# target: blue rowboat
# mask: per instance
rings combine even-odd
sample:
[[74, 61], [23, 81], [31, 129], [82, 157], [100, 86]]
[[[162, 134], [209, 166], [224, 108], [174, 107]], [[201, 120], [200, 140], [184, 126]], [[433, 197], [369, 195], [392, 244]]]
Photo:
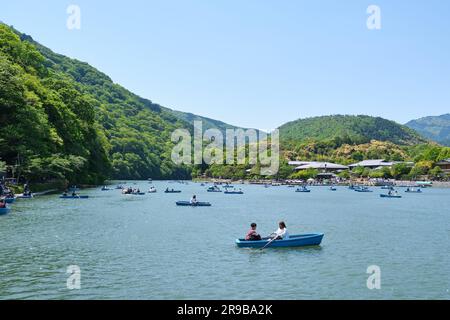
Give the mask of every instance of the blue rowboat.
[[224, 194], [244, 194], [244, 192], [242, 191], [225, 191]]
[[4, 207], [6, 208], [0, 208], [0, 215], [5, 215], [9, 213], [11, 209], [8, 207]]
[[330, 191], [337, 191], [337, 188], [335, 187], [330, 187]]
[[134, 192], [136, 193], [131, 193], [132, 195], [141, 196], [146, 195], [146, 193], [142, 192]]
[[60, 195], [60, 199], [87, 199], [90, 197], [88, 196], [73, 196], [69, 195], [71, 196], [66, 196], [62, 195], [61, 197]]
[[392, 195], [384, 194], [380, 194], [380, 197], [383, 198], [402, 198], [402, 196], [398, 195]]
[[[273, 248], [282, 247], [292, 247], [315, 246], [320, 245], [322, 241], [324, 234], [320, 233], [318, 234], [310, 234], [296, 235], [292, 235], [286, 240], [274, 240], [271, 244], [267, 246]], [[240, 248], [262, 248], [267, 245], [270, 240], [267, 238], [262, 240], [256, 241], [247, 241], [244, 239], [236, 239], [236, 245]]]
[[353, 190], [357, 192], [367, 193], [374, 192], [366, 187], [358, 187]]
[[5, 197], [5, 202], [9, 204], [11, 204], [15, 202], [16, 198], [17, 197], [7, 197], [6, 199]]
[[312, 191], [306, 188], [302, 188], [304, 189], [296, 189], [295, 193], [296, 192], [303, 193], [308, 193]]
[[163, 192], [168, 193], [180, 193], [183, 191], [177, 190], [168, 190], [170, 191], [167, 190]]
[[175, 203], [177, 204], [175, 205], [180, 206], [184, 206], [199, 207], [210, 206], [212, 205], [208, 202], [200, 202], [192, 203], [189, 201], [179, 201]]

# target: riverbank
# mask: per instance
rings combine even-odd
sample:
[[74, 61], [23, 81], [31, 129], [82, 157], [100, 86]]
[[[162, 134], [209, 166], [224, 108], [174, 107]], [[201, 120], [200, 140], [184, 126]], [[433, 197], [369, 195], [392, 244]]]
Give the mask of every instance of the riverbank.
[[[351, 179], [353, 180], [348, 180], [336, 182], [312, 181], [307, 182], [308, 185], [327, 186], [333, 185], [342, 186], [356, 185], [373, 186], [377, 186], [390, 185], [399, 187], [404, 186], [411, 187], [415, 187], [418, 185], [418, 181], [396, 180], [388, 180], [383, 183], [379, 181], [377, 182], [369, 180], [363, 179]], [[217, 179], [208, 178], [204, 179], [193, 179], [194, 182], [198, 182], [222, 184], [244, 184], [267, 185], [277, 186], [284, 185], [304, 185], [306, 182], [299, 180], [272, 180], [268, 179], [254, 180], [250, 180], [244, 179], [240, 180], [226, 179]], [[450, 188], [450, 181], [426, 181], [432, 184], [428, 187], [441, 188]]]

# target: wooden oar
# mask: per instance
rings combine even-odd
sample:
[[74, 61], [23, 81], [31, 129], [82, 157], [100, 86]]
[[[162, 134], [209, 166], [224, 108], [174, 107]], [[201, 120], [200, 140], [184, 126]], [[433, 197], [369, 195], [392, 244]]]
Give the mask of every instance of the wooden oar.
[[260, 249], [261, 251], [265, 249], [267, 247], [274, 241], [278, 238], [278, 235], [276, 235], [273, 239], [268, 242], [264, 247]]

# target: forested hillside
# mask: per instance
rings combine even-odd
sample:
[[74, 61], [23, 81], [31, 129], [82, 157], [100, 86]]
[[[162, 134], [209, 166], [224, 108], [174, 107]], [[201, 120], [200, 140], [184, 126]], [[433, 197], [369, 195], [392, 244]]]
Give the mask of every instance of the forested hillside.
[[171, 145], [170, 134], [178, 127], [189, 127], [189, 125], [158, 105], [137, 96], [111, 81], [107, 76], [86, 64], [54, 53], [33, 41], [29, 36], [23, 35], [4, 25], [0, 25], [0, 158], [9, 165], [18, 164], [17, 170], [22, 170], [22, 174], [33, 180], [40, 179], [65, 178], [72, 182], [97, 183], [109, 177], [125, 179], [162, 178], [186, 178], [190, 176], [189, 168], [181, 168], [174, 166], [170, 158]]
[[450, 146], [450, 114], [445, 114], [440, 116], [431, 116], [422, 118], [408, 122], [406, 125], [407, 126], [415, 130], [424, 136], [443, 145]]
[[427, 141], [410, 128], [401, 125], [395, 122], [378, 117], [374, 117], [362, 115], [355, 116], [351, 115], [335, 115], [333, 116], [324, 116], [302, 119], [287, 123], [280, 127], [280, 133], [282, 138], [285, 143], [294, 142], [294, 143], [310, 141], [328, 141], [334, 143], [336, 147], [345, 144], [360, 144], [367, 143], [374, 140], [391, 142], [400, 145], [411, 145]]

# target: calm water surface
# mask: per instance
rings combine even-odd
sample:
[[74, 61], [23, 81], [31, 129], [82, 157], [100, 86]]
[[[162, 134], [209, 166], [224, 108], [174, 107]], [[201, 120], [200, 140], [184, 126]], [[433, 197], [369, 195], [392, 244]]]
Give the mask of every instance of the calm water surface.
[[[311, 194], [295, 193], [293, 189], [284, 187], [241, 186], [246, 195], [226, 195], [206, 192], [206, 188], [194, 183], [186, 185], [168, 182], [153, 182], [159, 193], [142, 196], [122, 196], [118, 190], [103, 192], [98, 189], [84, 190], [91, 198], [87, 200], [61, 200], [55, 195], [17, 201], [11, 214], [0, 217], [0, 299], [273, 299], [275, 291], [277, 299], [449, 299], [450, 277], [450, 189], [426, 189], [423, 194], [402, 194], [404, 199], [381, 199], [378, 194], [385, 190], [374, 189], [374, 193], [357, 193], [342, 187], [333, 192], [324, 187], [313, 187]], [[251, 222], [257, 222], [261, 233], [265, 235], [275, 230], [280, 219], [286, 220], [290, 233], [324, 232], [325, 236], [321, 247], [293, 249], [269, 249], [264, 251], [235, 248], [234, 240], [245, 234]], [[367, 267], [376, 264], [381, 268], [381, 290], [367, 290]], [[81, 290], [66, 289], [68, 265], [78, 265], [81, 269]], [[175, 207], [175, 200], [189, 200], [193, 193], [202, 201], [210, 201], [214, 207], [206, 208]], [[165, 194], [161, 192], [167, 187], [183, 190], [183, 194]], [[140, 190], [149, 190], [149, 182], [136, 182]]]

